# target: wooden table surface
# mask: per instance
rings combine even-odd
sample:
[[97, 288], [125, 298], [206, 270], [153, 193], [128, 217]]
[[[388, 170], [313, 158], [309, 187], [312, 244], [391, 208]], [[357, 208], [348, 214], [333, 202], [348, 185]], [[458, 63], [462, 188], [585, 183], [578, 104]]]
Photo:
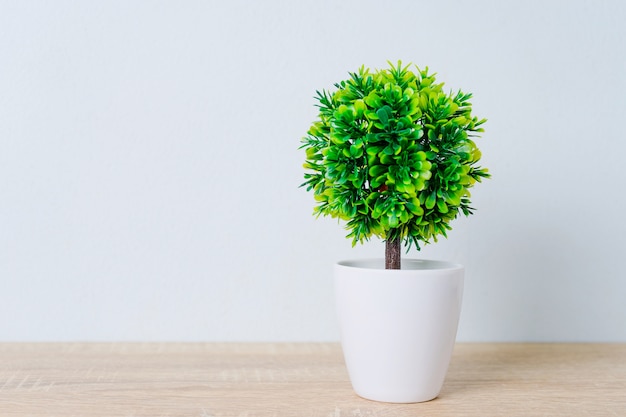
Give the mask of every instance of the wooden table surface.
[[0, 416], [87, 417], [91, 416], [124, 417], [166, 417], [321, 416], [325, 417], [406, 416], [498, 416], [513, 417], [551, 416], [584, 417], [626, 416], [626, 344], [457, 344], [443, 391], [438, 398], [430, 402], [414, 404], [390, 404], [373, 402], [357, 397], [351, 388], [338, 344], [256, 344], [118, 343], [34, 344], [2, 343], [0, 347]]

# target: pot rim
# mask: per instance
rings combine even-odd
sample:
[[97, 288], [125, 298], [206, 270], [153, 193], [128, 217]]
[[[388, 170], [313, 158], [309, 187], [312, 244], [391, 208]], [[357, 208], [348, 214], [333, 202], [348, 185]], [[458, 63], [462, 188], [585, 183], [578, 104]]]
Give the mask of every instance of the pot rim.
[[421, 271], [448, 270], [460, 270], [464, 269], [464, 266], [460, 264], [448, 261], [425, 259], [417, 259], [409, 258], [401, 260], [402, 269], [396, 270], [386, 270], [384, 267], [384, 258], [366, 258], [364, 259], [350, 259], [338, 261], [335, 265], [341, 268], [388, 271], [390, 273], [397, 273]]

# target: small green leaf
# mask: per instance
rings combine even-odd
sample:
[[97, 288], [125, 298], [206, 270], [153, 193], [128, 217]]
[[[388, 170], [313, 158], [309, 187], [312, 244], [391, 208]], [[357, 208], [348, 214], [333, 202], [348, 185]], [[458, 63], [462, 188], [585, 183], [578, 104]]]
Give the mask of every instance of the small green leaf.
[[382, 149], [382, 147], [376, 146], [369, 146], [367, 149], [367, 154], [370, 156], [376, 156]]
[[380, 121], [384, 127], [388, 126], [389, 122], [389, 120], [392, 116], [392, 111], [390, 107], [386, 105], [376, 111], [376, 113]]
[[424, 212], [423, 208], [419, 205], [419, 201], [415, 198], [410, 201], [406, 205], [410, 212], [417, 216], [421, 216], [425, 213]]
[[425, 207], [430, 210], [430, 209], [434, 208], [436, 201], [436, 193], [434, 190], [426, 199], [425, 203]]
[[387, 170], [387, 168], [385, 166], [381, 165], [375, 165], [369, 168], [369, 175], [372, 177], [377, 177], [386, 172]]
[[395, 160], [392, 155], [393, 154], [388, 154], [384, 152], [380, 155], [380, 162], [386, 165], [390, 165], [394, 163], [395, 161]]
[[354, 102], [354, 107], [356, 114], [357, 118], [358, 118], [362, 117], [364, 113], [367, 109], [367, 107], [363, 99], [359, 99]]
[[359, 158], [363, 155], [363, 151], [361, 147], [353, 144], [353, 145], [350, 146], [350, 156], [354, 158]]
[[382, 101], [381, 97], [377, 94], [375, 90], [372, 90], [364, 100], [367, 105], [371, 108], [376, 108], [380, 107]]
[[390, 156], [395, 154], [395, 152], [394, 147], [390, 144], [384, 148], [382, 152], [386, 155]]

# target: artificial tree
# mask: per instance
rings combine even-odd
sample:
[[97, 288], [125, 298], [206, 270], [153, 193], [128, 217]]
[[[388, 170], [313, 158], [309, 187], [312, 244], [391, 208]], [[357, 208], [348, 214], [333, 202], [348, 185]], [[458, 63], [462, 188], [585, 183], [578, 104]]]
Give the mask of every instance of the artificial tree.
[[400, 62], [386, 69], [373, 71], [362, 67], [348, 79], [335, 84], [335, 92], [317, 91], [319, 119], [312, 124], [302, 141], [306, 154], [304, 187], [313, 192], [316, 201], [315, 214], [345, 220], [353, 246], [377, 235], [386, 242], [385, 269], [401, 269], [401, 244], [418, 247], [446, 234], [451, 228], [449, 224], [461, 212], [465, 215], [472, 214], [469, 189], [478, 181], [489, 176], [487, 170], [476, 165], [482, 155], [472, 139], [486, 120], [471, 116], [470, 94], [459, 91], [455, 94], [443, 92], [443, 83], [436, 84], [435, 75], [416, 67], [416, 73]]

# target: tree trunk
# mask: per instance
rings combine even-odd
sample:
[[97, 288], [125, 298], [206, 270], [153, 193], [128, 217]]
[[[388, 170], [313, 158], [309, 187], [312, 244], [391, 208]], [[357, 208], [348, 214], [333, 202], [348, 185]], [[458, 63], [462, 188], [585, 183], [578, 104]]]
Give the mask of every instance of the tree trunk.
[[385, 269], [401, 269], [401, 239], [396, 238], [392, 240], [386, 240], [385, 253]]

